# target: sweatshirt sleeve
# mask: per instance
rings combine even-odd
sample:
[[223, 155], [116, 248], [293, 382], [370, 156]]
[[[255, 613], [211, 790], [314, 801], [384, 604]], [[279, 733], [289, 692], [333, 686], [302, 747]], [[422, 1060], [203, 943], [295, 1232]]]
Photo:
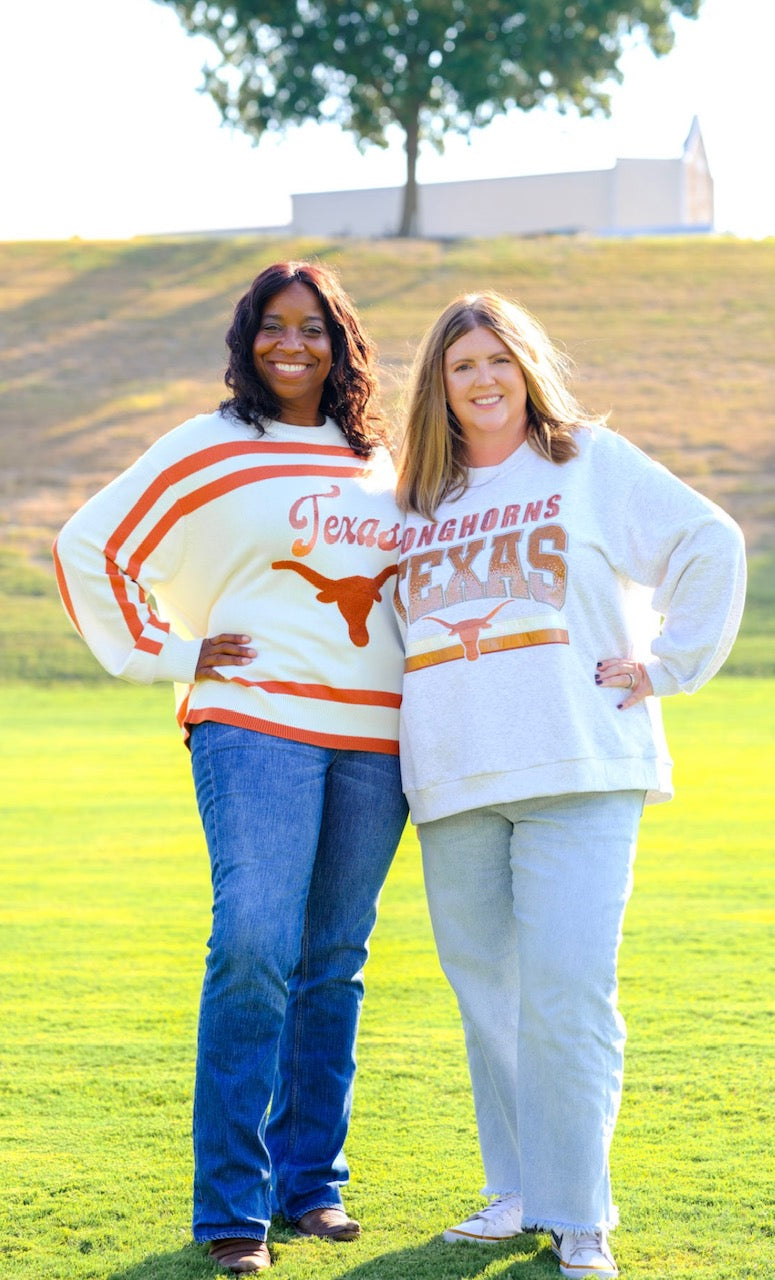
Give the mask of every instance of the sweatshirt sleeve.
[[66, 524], [54, 544], [54, 557], [60, 594], [67, 614], [99, 662], [111, 674], [141, 685], [162, 681], [192, 682], [194, 677], [202, 640], [185, 638], [172, 631], [169, 623], [158, 617], [152, 602], [153, 591], [172, 579], [184, 555], [185, 522], [164, 469], [160, 471], [154, 448], [85, 504]]
[[626, 515], [627, 571], [633, 580], [653, 588], [652, 606], [662, 618], [661, 631], [651, 644], [653, 658], [645, 664], [656, 696], [695, 692], [714, 676], [729, 654], [739, 629], [745, 600], [746, 572], [744, 540], [740, 528], [723, 510], [677, 478], [664, 467], [641, 454], [640, 476], [630, 493]]

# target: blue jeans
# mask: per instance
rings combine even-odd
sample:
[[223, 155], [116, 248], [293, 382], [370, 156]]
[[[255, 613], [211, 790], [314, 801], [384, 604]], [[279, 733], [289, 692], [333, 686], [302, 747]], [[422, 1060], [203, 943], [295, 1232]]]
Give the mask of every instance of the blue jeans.
[[537, 798], [465, 812], [419, 826], [428, 901], [441, 964], [458, 998], [464, 1030], [488, 1194], [522, 1193], [524, 1223], [548, 1229], [592, 1229], [616, 1225], [609, 1178], [609, 1150], [621, 1098], [625, 1026], [617, 1007], [617, 959], [625, 907], [631, 891], [636, 839], [643, 803], [642, 792], [628, 791]]
[[194, 784], [210, 855], [213, 887], [213, 924], [201, 1001], [194, 1108], [194, 1238], [199, 1241], [236, 1237], [265, 1238], [273, 1209], [293, 1222], [313, 1208], [341, 1206], [340, 1186], [349, 1176], [343, 1150], [350, 1115], [355, 1067], [355, 1041], [363, 992], [362, 973], [379, 894], [407, 818], [396, 756], [322, 748], [206, 721], [191, 731]]

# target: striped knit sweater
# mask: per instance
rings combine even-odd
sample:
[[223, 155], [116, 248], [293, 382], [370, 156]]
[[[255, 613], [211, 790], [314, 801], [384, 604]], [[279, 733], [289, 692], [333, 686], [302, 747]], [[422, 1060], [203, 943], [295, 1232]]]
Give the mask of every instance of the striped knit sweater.
[[[157, 441], [136, 463], [84, 505], [65, 526], [53, 547], [61, 596], [69, 616], [101, 664], [113, 675], [138, 683], [175, 681], [178, 719], [182, 729], [209, 719], [321, 746], [396, 754], [403, 656], [391, 600], [400, 532], [392, 463], [384, 449], [365, 460], [355, 456], [332, 419], [317, 429], [270, 422], [264, 435], [218, 411], [189, 420]], [[224, 632], [249, 635], [257, 655], [248, 666], [220, 667], [213, 678], [193, 682], [202, 639]]]

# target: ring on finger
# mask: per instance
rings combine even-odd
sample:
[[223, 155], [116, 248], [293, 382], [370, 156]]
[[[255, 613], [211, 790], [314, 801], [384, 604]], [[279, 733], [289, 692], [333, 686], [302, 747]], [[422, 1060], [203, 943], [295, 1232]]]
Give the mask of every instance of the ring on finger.
[[632, 672], [626, 674], [629, 682], [627, 688], [632, 689], [635, 683], [634, 676]]

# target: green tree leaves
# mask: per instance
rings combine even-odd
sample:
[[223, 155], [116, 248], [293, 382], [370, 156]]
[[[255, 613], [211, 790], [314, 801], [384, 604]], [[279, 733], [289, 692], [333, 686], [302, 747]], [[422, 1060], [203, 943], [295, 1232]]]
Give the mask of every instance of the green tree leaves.
[[416, 162], [420, 141], [427, 140], [441, 150], [450, 130], [466, 134], [513, 106], [526, 111], [547, 101], [562, 110], [574, 106], [583, 116], [608, 109], [607, 82], [621, 78], [617, 63], [626, 43], [636, 35], [646, 39], [656, 54], [666, 54], [673, 45], [672, 14], [695, 17], [702, 0], [559, 0], [385, 0], [156, 0], [172, 6], [189, 32], [209, 37], [219, 58], [204, 69], [204, 86], [228, 121], [259, 140], [265, 130], [275, 130], [307, 120], [332, 121], [354, 135], [360, 145], [387, 146], [387, 129], [393, 124], [403, 129], [407, 159], [407, 181], [400, 236], [416, 232]]

